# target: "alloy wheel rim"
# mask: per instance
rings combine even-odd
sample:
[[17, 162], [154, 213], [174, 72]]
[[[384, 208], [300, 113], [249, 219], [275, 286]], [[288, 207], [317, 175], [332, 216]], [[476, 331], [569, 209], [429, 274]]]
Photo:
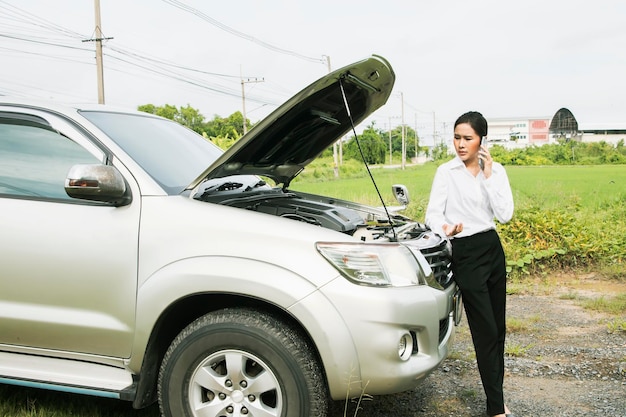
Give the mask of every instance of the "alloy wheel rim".
[[254, 355], [240, 350], [222, 350], [212, 354], [201, 362], [196, 368], [191, 377], [188, 398], [190, 407], [194, 415], [206, 417], [239, 416], [280, 416], [282, 411], [282, 394], [277, 376], [267, 364]]

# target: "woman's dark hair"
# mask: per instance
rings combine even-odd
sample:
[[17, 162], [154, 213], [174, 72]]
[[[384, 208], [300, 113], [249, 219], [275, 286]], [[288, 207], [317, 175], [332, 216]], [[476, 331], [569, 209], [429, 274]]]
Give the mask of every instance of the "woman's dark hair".
[[486, 120], [480, 112], [474, 111], [470, 111], [465, 113], [458, 118], [453, 126], [455, 127], [460, 124], [467, 123], [471, 126], [478, 136], [482, 137], [487, 136], [488, 130], [488, 124]]

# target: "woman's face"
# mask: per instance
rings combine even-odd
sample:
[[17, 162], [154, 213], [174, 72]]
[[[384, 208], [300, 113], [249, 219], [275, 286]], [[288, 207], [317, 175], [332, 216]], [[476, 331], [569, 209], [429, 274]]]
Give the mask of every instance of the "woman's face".
[[478, 154], [480, 147], [481, 138], [476, 133], [469, 123], [459, 123], [454, 130], [454, 144], [455, 150], [460, 159], [467, 164], [468, 163], [478, 162]]

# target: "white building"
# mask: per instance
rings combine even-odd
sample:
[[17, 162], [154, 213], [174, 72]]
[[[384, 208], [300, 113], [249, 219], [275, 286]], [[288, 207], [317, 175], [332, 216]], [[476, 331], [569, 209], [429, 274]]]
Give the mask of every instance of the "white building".
[[501, 145], [509, 149], [514, 148], [526, 147], [533, 145], [540, 146], [547, 143], [552, 143], [557, 142], [555, 138], [551, 137], [549, 129], [550, 125], [550, 117], [534, 117], [530, 118], [510, 118], [488, 119], [488, 142]]
[[626, 141], [626, 123], [606, 125], [594, 124], [579, 124], [572, 113], [567, 108], [562, 108], [552, 117], [545, 116], [525, 118], [506, 118], [488, 119], [488, 142], [501, 145], [508, 149], [521, 148], [529, 146], [539, 146], [549, 143], [555, 143], [560, 139], [588, 142], [598, 142], [603, 141], [615, 145], [621, 140]]

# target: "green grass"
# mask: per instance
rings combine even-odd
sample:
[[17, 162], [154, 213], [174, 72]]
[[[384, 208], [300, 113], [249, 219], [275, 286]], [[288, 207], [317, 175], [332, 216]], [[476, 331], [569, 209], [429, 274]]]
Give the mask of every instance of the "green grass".
[[[303, 179], [292, 184], [292, 189], [371, 204], [378, 204], [379, 200], [365, 169], [353, 169], [348, 176], [341, 175], [338, 179], [326, 177], [315, 178], [307, 174], [308, 167], [304, 172]], [[410, 195], [414, 202], [423, 200], [428, 197], [433, 177], [436, 169], [435, 165], [429, 164], [421, 166], [411, 166], [403, 170], [396, 168], [372, 167], [371, 172], [386, 202], [394, 202], [390, 191], [393, 184], [402, 183], [408, 187]]]
[[512, 357], [520, 357], [525, 356], [528, 352], [534, 346], [531, 344], [523, 345], [519, 343], [513, 342], [506, 342], [505, 345], [505, 355]]
[[525, 319], [521, 319], [513, 317], [506, 319], [506, 327], [507, 333], [524, 333], [532, 329], [533, 325], [540, 321], [540, 317], [536, 316], [533, 316]]
[[608, 296], [590, 297], [581, 296], [576, 292], [571, 291], [560, 296], [559, 299], [573, 300], [579, 305], [586, 309], [605, 313], [614, 316], [606, 320], [606, 325], [608, 333], [613, 333], [626, 332], [626, 293], [622, 292]]
[[606, 324], [608, 333], [618, 333], [622, 332], [626, 333], [626, 317], [622, 318], [616, 318], [609, 320]]
[[515, 201], [520, 207], [533, 206], [549, 209], [554, 209], [571, 205], [578, 205], [583, 208], [593, 210], [600, 209], [605, 205], [626, 200], [626, 165], [591, 165], [589, 166], [515, 166], [506, 168], [514, 194]]
[[[506, 167], [517, 208], [536, 206], [546, 209], [555, 209], [573, 204], [592, 210], [600, 209], [608, 204], [626, 201], [626, 165], [594, 165], [592, 166], [512, 166]], [[393, 197], [390, 191], [393, 184], [401, 183], [407, 185], [413, 205], [421, 205], [419, 212], [424, 212], [427, 205], [436, 168], [434, 164], [407, 167], [406, 170], [377, 167], [370, 169], [386, 203], [393, 203]], [[293, 183], [292, 189], [372, 204], [378, 204], [379, 200], [369, 178], [364, 171], [360, 171], [357, 177], [343, 178], [309, 178]]]
[[614, 296], [606, 297], [602, 296], [597, 298], [593, 298], [585, 299], [581, 301], [582, 306], [587, 309], [603, 312], [611, 314], [626, 314], [626, 293], [621, 293]]
[[133, 409], [130, 402], [82, 395], [4, 385], [0, 385], [0, 417], [159, 417], [158, 406], [154, 405], [145, 409], [139, 410]]

